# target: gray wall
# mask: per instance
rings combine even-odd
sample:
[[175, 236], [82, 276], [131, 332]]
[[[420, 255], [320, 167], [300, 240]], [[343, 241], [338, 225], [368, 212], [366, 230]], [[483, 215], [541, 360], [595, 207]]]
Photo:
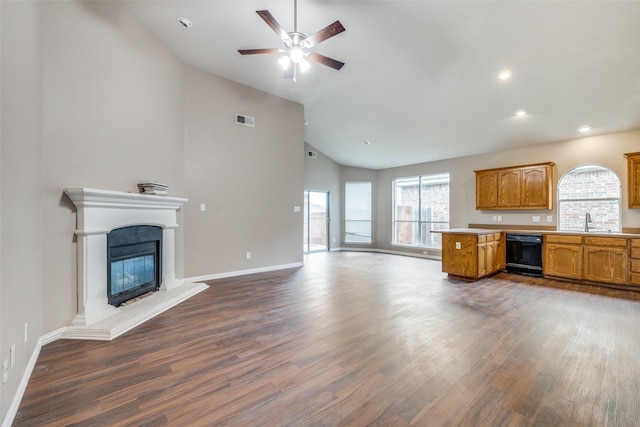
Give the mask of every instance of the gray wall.
[[[302, 106], [226, 80], [189, 68], [186, 75], [185, 194], [190, 201], [184, 209], [185, 221], [185, 270], [190, 277], [302, 262], [303, 217], [301, 212], [294, 212], [294, 206], [303, 206], [303, 138], [304, 114]], [[236, 112], [255, 118], [255, 127], [242, 126], [235, 123]], [[245, 260], [245, 252], [251, 252], [251, 260]], [[205, 205], [206, 211], [199, 210], [201, 203]]]
[[[68, 325], [77, 312], [76, 277], [75, 209], [63, 192], [66, 187], [82, 187], [137, 192], [136, 183], [149, 179], [168, 183], [171, 195], [191, 198], [179, 216], [176, 275], [184, 277], [301, 263], [302, 215], [293, 213], [293, 205], [302, 206], [303, 178], [303, 106], [186, 67], [117, 2], [0, 2], [2, 54], [0, 232], [0, 363], [9, 357], [9, 345], [16, 344], [16, 364], [0, 394], [1, 417], [6, 416], [39, 338]], [[236, 112], [256, 116], [256, 129], [244, 128], [233, 123]], [[23, 324], [29, 324], [29, 341], [23, 343]], [[243, 259], [247, 250], [255, 255], [249, 263]], [[198, 211], [200, 202], [208, 205], [205, 212]]]
[[[342, 201], [343, 185], [341, 179], [341, 167], [337, 163], [309, 144], [305, 143], [304, 162], [304, 189], [315, 191], [329, 191], [329, 204], [330, 226], [329, 230], [330, 238], [330, 249], [335, 249], [340, 247], [341, 238], [342, 212]], [[317, 152], [317, 158], [311, 158], [307, 156], [307, 151], [313, 151]]]

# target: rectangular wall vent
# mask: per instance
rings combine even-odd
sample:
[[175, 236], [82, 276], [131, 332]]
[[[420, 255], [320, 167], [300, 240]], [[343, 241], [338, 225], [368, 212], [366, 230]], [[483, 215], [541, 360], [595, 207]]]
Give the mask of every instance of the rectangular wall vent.
[[236, 123], [239, 124], [247, 126], [254, 127], [255, 125], [255, 119], [252, 117], [239, 114], [236, 114]]
[[317, 152], [313, 151], [308, 151], [308, 157], [313, 158], [317, 158]]

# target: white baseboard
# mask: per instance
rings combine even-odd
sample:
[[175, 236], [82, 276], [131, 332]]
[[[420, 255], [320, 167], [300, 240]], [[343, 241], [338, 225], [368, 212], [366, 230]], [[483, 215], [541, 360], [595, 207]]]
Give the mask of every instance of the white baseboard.
[[66, 328], [61, 328], [51, 332], [39, 338], [32, 354], [29, 360], [20, 382], [7, 413], [2, 422], [2, 427], [9, 427], [12, 425], [27, 387], [29, 381], [34, 369], [43, 346], [58, 339], [64, 332]]
[[301, 262], [299, 263], [295, 263], [271, 266], [259, 268], [242, 270], [206, 275], [187, 278], [183, 279], [186, 281], [201, 282], [209, 280], [239, 276], [265, 272], [274, 271], [285, 269], [303, 267], [305, 263]]

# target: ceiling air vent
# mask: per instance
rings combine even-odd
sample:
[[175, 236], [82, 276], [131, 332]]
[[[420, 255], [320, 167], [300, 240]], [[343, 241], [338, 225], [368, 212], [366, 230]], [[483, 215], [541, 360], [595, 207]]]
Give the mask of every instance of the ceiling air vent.
[[252, 117], [239, 114], [236, 114], [236, 123], [239, 124], [247, 126], [254, 127], [255, 125], [255, 119]]
[[313, 151], [308, 151], [308, 157], [313, 158], [317, 158], [317, 152]]

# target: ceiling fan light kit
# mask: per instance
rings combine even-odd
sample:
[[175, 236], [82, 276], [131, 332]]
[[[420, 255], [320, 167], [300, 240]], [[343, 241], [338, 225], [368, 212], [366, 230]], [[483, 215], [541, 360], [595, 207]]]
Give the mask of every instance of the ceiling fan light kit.
[[284, 29], [268, 10], [260, 10], [256, 12], [278, 36], [284, 44], [285, 48], [241, 49], [237, 51], [242, 55], [261, 54], [286, 53], [278, 61], [285, 70], [283, 78], [296, 80], [297, 71], [304, 72], [311, 67], [310, 61], [314, 62], [339, 70], [344, 66], [344, 62], [339, 61], [314, 52], [309, 49], [323, 41], [340, 33], [346, 30], [338, 20], [309, 37], [297, 31], [297, 0], [294, 0], [294, 31], [287, 33]]

